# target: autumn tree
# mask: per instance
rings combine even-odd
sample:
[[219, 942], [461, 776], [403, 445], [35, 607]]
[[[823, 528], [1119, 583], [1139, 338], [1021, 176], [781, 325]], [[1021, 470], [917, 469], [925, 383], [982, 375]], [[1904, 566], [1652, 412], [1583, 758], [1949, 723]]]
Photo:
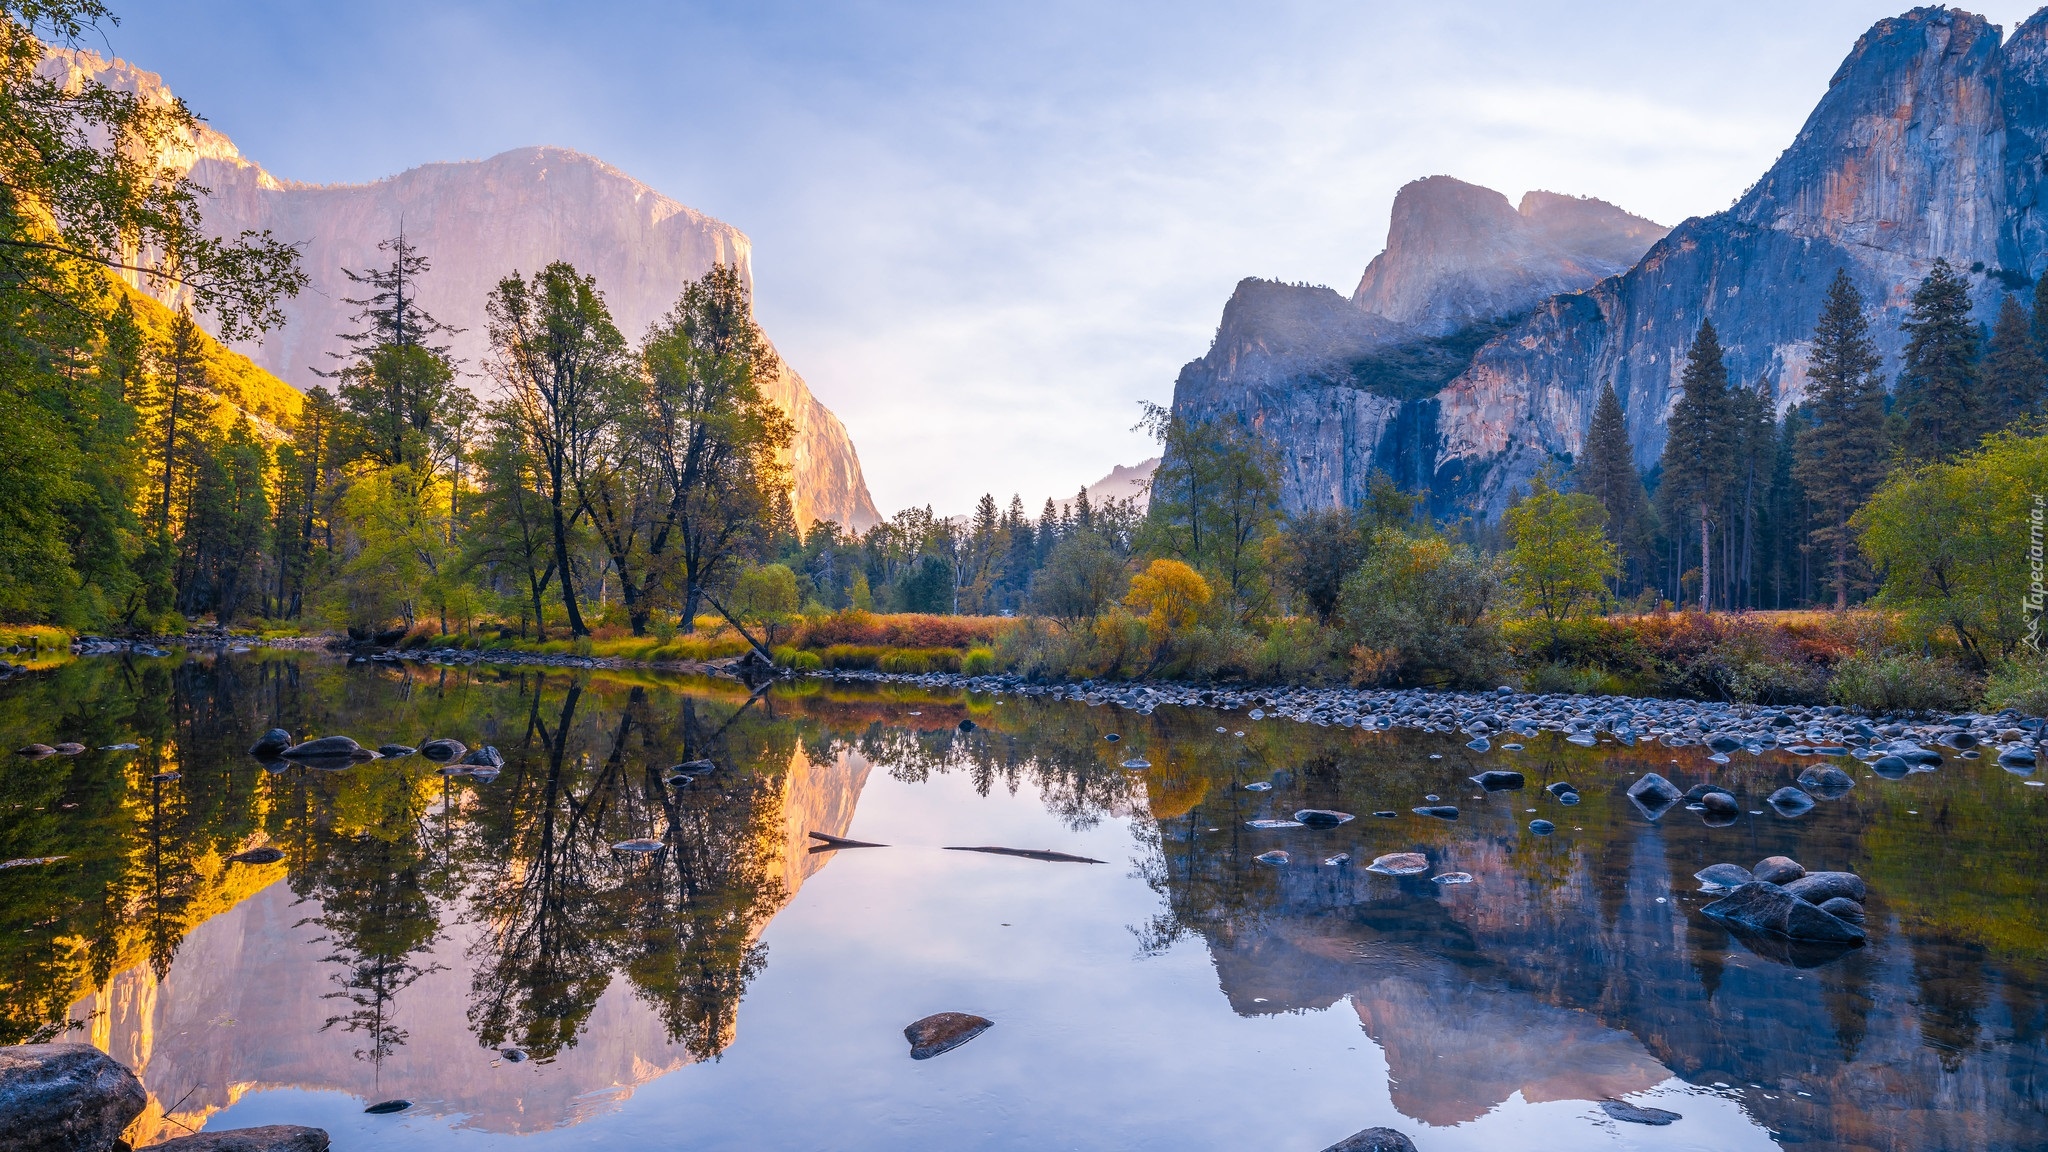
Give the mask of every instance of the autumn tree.
[[1139, 544], [1147, 554], [1177, 558], [1210, 575], [1227, 590], [1234, 608], [1248, 611], [1264, 593], [1265, 542], [1279, 526], [1280, 456], [1274, 443], [1234, 419], [1192, 420], [1166, 407], [1147, 403], [1140, 425], [1162, 444], [1162, 460], [1152, 479], [1149, 510]]

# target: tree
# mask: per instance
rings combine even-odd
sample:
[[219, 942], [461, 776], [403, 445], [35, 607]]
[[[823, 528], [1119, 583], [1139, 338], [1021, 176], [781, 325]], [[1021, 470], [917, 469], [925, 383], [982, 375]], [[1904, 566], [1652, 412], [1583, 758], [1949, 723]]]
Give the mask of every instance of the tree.
[[782, 369], [755, 320], [743, 280], [735, 267], [717, 265], [687, 287], [670, 313], [650, 331], [641, 351], [644, 420], [655, 465], [668, 487], [683, 594], [683, 627], [691, 629], [701, 599], [712, 598], [749, 558], [768, 553], [778, 535], [793, 531], [788, 470], [781, 457], [795, 434], [790, 418], [763, 394], [761, 386]]
[[1806, 537], [1824, 562], [1836, 610], [1846, 609], [1852, 588], [1859, 583], [1852, 517], [1883, 480], [1889, 457], [1883, 378], [1877, 373], [1881, 360], [1870, 335], [1861, 297], [1844, 271], [1838, 271], [1829, 289], [1814, 335], [1808, 366], [1807, 422], [1796, 442], [1793, 475], [1812, 508], [1813, 517]]
[[2006, 427], [2014, 421], [2041, 412], [2044, 396], [2048, 396], [2048, 365], [2036, 347], [2026, 314], [2009, 293], [2001, 299], [1999, 314], [1986, 345], [1980, 380], [1980, 405], [1986, 432]]
[[1232, 417], [1193, 422], [1165, 407], [1147, 403], [1139, 427], [1149, 431], [1162, 445], [1162, 461], [1152, 477], [1149, 508], [1139, 546], [1149, 554], [1176, 558], [1214, 576], [1228, 591], [1237, 611], [1249, 610], [1263, 592], [1265, 543], [1279, 524], [1279, 455], [1276, 446]]
[[1682, 395], [1672, 414], [1663, 458], [1663, 478], [1659, 494], [1668, 509], [1676, 554], [1675, 577], [1683, 574], [1684, 533], [1676, 530], [1680, 523], [1695, 525], [1700, 548], [1699, 602], [1702, 612], [1711, 608], [1712, 528], [1728, 479], [1728, 397], [1727, 376], [1717, 335], [1710, 321], [1703, 321], [1689, 348], [1682, 383]]
[[1625, 414], [1610, 380], [1604, 381], [1577, 465], [1575, 479], [1578, 489], [1598, 500], [1606, 512], [1608, 536], [1617, 544], [1636, 581], [1646, 580], [1649, 569], [1653, 519], [1641, 476], [1636, 467]]
[[1500, 633], [1490, 614], [1501, 584], [1497, 568], [1468, 547], [1454, 544], [1435, 533], [1385, 527], [1376, 533], [1366, 562], [1346, 581], [1341, 609], [1341, 628], [1351, 647], [1354, 680], [1368, 684], [1486, 684], [1506, 656]]
[[604, 430], [602, 405], [622, 368], [626, 347], [593, 280], [565, 262], [556, 261], [528, 280], [515, 272], [499, 282], [486, 301], [492, 357], [489, 370], [506, 392], [506, 401], [536, 459], [539, 494], [547, 509], [557, 585], [571, 632], [578, 636], [590, 633], [579, 608], [570, 545], [571, 527], [579, 512], [576, 487]]
[[1506, 578], [1524, 612], [1540, 616], [1549, 627], [1553, 656], [1557, 651], [1561, 623], [1597, 606], [1618, 569], [1618, 552], [1604, 530], [1607, 514], [1600, 502], [1588, 493], [1560, 493], [1545, 474], [1534, 477], [1530, 493], [1509, 507], [1503, 516], [1511, 545], [1507, 555]]
[[1154, 560], [1132, 579], [1124, 601], [1125, 606], [1146, 616], [1148, 629], [1156, 648], [1162, 648], [1195, 623], [1201, 611], [1212, 599], [1211, 589], [1200, 574], [1183, 562], [1163, 558]]
[[541, 491], [537, 461], [529, 446], [521, 414], [505, 405], [486, 413], [486, 439], [478, 457], [478, 500], [474, 527], [467, 539], [466, 567], [506, 566], [516, 573], [540, 639], [546, 639], [545, 595], [558, 573], [551, 510]]
[[1030, 584], [1031, 607], [1042, 614], [1070, 621], [1093, 619], [1120, 596], [1125, 584], [1125, 561], [1106, 539], [1095, 533], [1074, 533], [1059, 541]]
[[1968, 283], [1939, 257], [1912, 296], [1910, 313], [1900, 327], [1909, 335], [1895, 405], [1902, 424], [1900, 443], [1907, 459], [1916, 462], [1946, 460], [1970, 446], [1981, 432], [1984, 418], [1977, 395], [1978, 330], [1972, 320]]

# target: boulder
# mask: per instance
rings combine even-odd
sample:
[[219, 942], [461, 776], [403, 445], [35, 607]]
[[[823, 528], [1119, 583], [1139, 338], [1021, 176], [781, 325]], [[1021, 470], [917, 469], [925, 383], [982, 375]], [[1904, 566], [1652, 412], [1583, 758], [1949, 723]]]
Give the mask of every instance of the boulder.
[[467, 747], [459, 741], [447, 738], [437, 738], [426, 742], [419, 747], [419, 754], [438, 762], [448, 762], [456, 760], [467, 752]]
[[1416, 1147], [1406, 1135], [1393, 1129], [1382, 1127], [1374, 1127], [1356, 1133], [1326, 1148], [1323, 1152], [1416, 1152]]
[[1629, 787], [1627, 795], [1647, 808], [1666, 806], [1683, 798], [1683, 793], [1667, 779], [1656, 773], [1648, 773]]
[[1460, 814], [1457, 806], [1447, 805], [1432, 805], [1416, 807], [1411, 810], [1414, 814], [1448, 820], [1457, 820]]
[[1780, 816], [1793, 817], [1805, 814], [1815, 806], [1815, 801], [1809, 794], [1794, 787], [1787, 786], [1777, 790], [1767, 797], [1767, 802]]
[[1740, 804], [1733, 795], [1726, 792], [1717, 791], [1708, 793], [1700, 801], [1704, 812], [1710, 816], [1732, 818], [1739, 815], [1741, 811]]
[[266, 731], [248, 750], [251, 755], [261, 759], [275, 759], [294, 743], [289, 732], [281, 728], [273, 728]]
[[1574, 786], [1567, 782], [1559, 781], [1547, 785], [1545, 790], [1555, 797], [1561, 798], [1568, 794], [1577, 796], [1577, 791]]
[[148, 1098], [135, 1074], [90, 1044], [59, 1043], [0, 1047], [0, 1139], [0, 1152], [101, 1152], [112, 1147], [129, 1123], [143, 1111]]
[[1861, 942], [1864, 937], [1863, 929], [1838, 918], [1775, 884], [1753, 881], [1738, 887], [1726, 896], [1702, 909], [1705, 914], [1736, 929], [1802, 941], [1837, 943]]
[[152, 1145], [152, 1151], [183, 1152], [329, 1152], [329, 1135], [324, 1129], [294, 1125], [267, 1125], [259, 1127], [202, 1132]]
[[465, 766], [502, 770], [505, 764], [504, 758], [494, 746], [481, 746], [468, 752], [459, 763]]
[[1626, 1122], [1657, 1126], [1668, 1125], [1682, 1118], [1682, 1114], [1663, 1109], [1642, 1107], [1621, 1101], [1601, 1101], [1600, 1107], [1611, 1118]]
[[1710, 891], [1729, 891], [1753, 881], [1754, 877], [1749, 870], [1730, 863], [1716, 863], [1695, 873], [1694, 878], [1702, 883], [1703, 889]]
[[965, 1043], [992, 1027], [993, 1022], [975, 1015], [953, 1012], [942, 1012], [925, 1017], [905, 1027], [904, 1034], [911, 1046], [911, 1057], [915, 1060], [924, 1060], [946, 1052]]
[[304, 760], [316, 760], [350, 758], [363, 749], [357, 742], [347, 736], [327, 736], [288, 747], [281, 754], [285, 759]]
[[1854, 779], [1837, 767], [1830, 765], [1814, 765], [1804, 769], [1796, 780], [1801, 787], [1825, 797], [1832, 798], [1848, 792], [1856, 785]]
[[1801, 899], [1817, 905], [1837, 897], [1847, 898], [1860, 904], [1867, 898], [1866, 883], [1859, 877], [1848, 872], [1821, 871], [1807, 873], [1802, 877], [1784, 884], [1785, 889]]
[[1489, 770], [1469, 778], [1487, 792], [1514, 790], [1519, 790], [1525, 787], [1525, 778], [1522, 772], [1508, 770]]
[[1871, 765], [1873, 772], [1880, 777], [1893, 780], [1902, 779], [1910, 773], [1911, 765], [1903, 757], [1888, 754], [1877, 759]]
[[2001, 752], [1997, 759], [2000, 765], [2008, 768], [2017, 767], [2032, 768], [2036, 766], [2036, 756], [2033, 750], [2021, 747], [2007, 749]]
[[1772, 856], [1760, 861], [1752, 870], [1754, 879], [1768, 883], [1782, 885], [1803, 877], [1806, 873], [1802, 865], [1789, 857], [1781, 856]]

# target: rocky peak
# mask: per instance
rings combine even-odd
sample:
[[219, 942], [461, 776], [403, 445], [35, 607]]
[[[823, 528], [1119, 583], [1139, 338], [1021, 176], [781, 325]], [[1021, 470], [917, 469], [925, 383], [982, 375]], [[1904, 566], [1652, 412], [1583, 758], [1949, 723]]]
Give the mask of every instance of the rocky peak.
[[1668, 229], [1601, 201], [1537, 191], [1526, 194], [1518, 208], [1499, 192], [1440, 174], [1408, 183], [1395, 197], [1386, 248], [1368, 266], [1352, 298], [1359, 308], [1436, 336], [1474, 323], [1523, 312], [1551, 294], [1581, 289], [1631, 266]]

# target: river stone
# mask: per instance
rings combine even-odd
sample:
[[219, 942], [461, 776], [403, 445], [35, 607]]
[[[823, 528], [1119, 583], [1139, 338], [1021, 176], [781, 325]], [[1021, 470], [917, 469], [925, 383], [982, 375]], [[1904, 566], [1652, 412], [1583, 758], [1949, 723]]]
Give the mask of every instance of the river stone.
[[256, 865], [274, 863], [284, 858], [284, 853], [276, 847], [266, 845], [257, 847], [232, 855], [228, 859], [233, 862]]
[[1525, 778], [1522, 772], [1508, 770], [1489, 770], [1468, 778], [1487, 792], [1514, 790], [1522, 790], [1525, 786]]
[[1738, 737], [1727, 734], [1717, 734], [1708, 739], [1707, 744], [1713, 751], [1721, 753], [1730, 753], [1743, 747], [1743, 741]]
[[1860, 903], [1867, 898], [1866, 883], [1859, 877], [1851, 873], [1835, 871], [1808, 872], [1804, 877], [1783, 884], [1785, 889], [1801, 899], [1817, 905], [1837, 897], [1843, 897]]
[[1700, 802], [1705, 812], [1710, 816], [1731, 818], [1740, 814], [1741, 810], [1740, 804], [1732, 794], [1721, 791], [1714, 791], [1701, 798]]
[[1716, 863], [1695, 873], [1694, 878], [1701, 882], [1704, 891], [1730, 891], [1744, 884], [1752, 882], [1755, 878], [1749, 870], [1730, 863]]
[[203, 1132], [170, 1140], [151, 1146], [152, 1150], [167, 1150], [171, 1152], [329, 1152], [329, 1135], [324, 1129], [294, 1125], [267, 1125], [258, 1127]]
[[504, 758], [494, 746], [483, 746], [472, 750], [459, 762], [464, 765], [502, 770], [505, 765]]
[[2036, 755], [2032, 750], [2025, 748], [2010, 748], [2000, 753], [1997, 759], [2000, 765], [2006, 767], [2022, 767], [2031, 768], [2036, 766]]
[[55, 749], [47, 745], [39, 743], [32, 743], [17, 749], [17, 755], [33, 758], [42, 758], [55, 755]]
[[1863, 905], [1859, 902], [1844, 896], [1835, 896], [1819, 904], [1820, 909], [1848, 923], [1860, 926], [1865, 923], [1866, 915]]
[[1534, 835], [1547, 836], [1555, 831], [1555, 826], [1552, 822], [1542, 819], [1536, 819], [1529, 822], [1529, 829]]
[[1626, 794], [1648, 808], [1671, 804], [1681, 799], [1683, 794], [1667, 779], [1656, 773], [1648, 773], [1630, 786]]
[[1557, 781], [1546, 786], [1545, 790], [1555, 797], [1562, 799], [1566, 794], [1577, 795], [1577, 790], [1569, 782]]
[[412, 1107], [412, 1101], [404, 1099], [393, 1099], [371, 1104], [363, 1110], [365, 1114], [380, 1115], [393, 1114], [404, 1111]]
[[1804, 941], [1844, 943], [1863, 941], [1863, 929], [1839, 919], [1775, 884], [1754, 881], [1738, 887], [1725, 897], [1704, 907], [1702, 913], [1739, 929]]
[[377, 750], [380, 755], [387, 758], [402, 758], [414, 755], [417, 750], [410, 746], [392, 743], [388, 743], [379, 746]]
[[1802, 865], [1789, 857], [1781, 856], [1773, 856], [1761, 860], [1752, 870], [1754, 880], [1779, 885], [1783, 885], [1802, 877], [1807, 873]]
[[463, 756], [467, 751], [467, 747], [459, 741], [447, 738], [437, 738], [426, 742], [418, 748], [419, 753], [429, 759], [439, 762], [453, 761]]
[[326, 736], [286, 748], [281, 754], [286, 759], [315, 760], [349, 758], [363, 750], [357, 742], [347, 736]]
[[967, 733], [976, 730], [977, 726], [973, 720], [969, 719], [962, 719], [957, 726], [957, 730], [963, 733]]
[[1767, 802], [1780, 816], [1793, 817], [1805, 814], [1815, 806], [1815, 802], [1811, 796], [1797, 788], [1788, 786], [1777, 790], [1767, 797]]
[[1871, 766], [1874, 773], [1883, 778], [1894, 780], [1902, 779], [1910, 773], [1911, 765], [1900, 756], [1888, 754], [1874, 761]]
[[1314, 828], [1332, 828], [1356, 819], [1353, 814], [1335, 810], [1306, 809], [1294, 812], [1293, 816], [1295, 821]]
[[1411, 810], [1414, 814], [1456, 821], [1459, 817], [1459, 809], [1452, 805], [1430, 805], [1417, 807]]
[[1291, 859], [1290, 854], [1284, 850], [1275, 849], [1255, 855], [1254, 860], [1258, 862], [1274, 866], [1287, 865]]
[[1416, 1152], [1416, 1147], [1406, 1135], [1393, 1129], [1382, 1127], [1374, 1127], [1356, 1133], [1326, 1148], [1322, 1152]]
[[1831, 765], [1814, 765], [1803, 770], [1797, 779], [1800, 786], [1820, 795], [1831, 798], [1847, 792], [1855, 786], [1854, 780], [1839, 768]]
[[1416, 875], [1428, 870], [1430, 866], [1426, 857], [1422, 853], [1408, 852], [1383, 854], [1373, 860], [1366, 870], [1387, 875], [1400, 876]]
[[261, 759], [271, 759], [278, 756], [294, 743], [289, 732], [280, 728], [273, 728], [266, 731], [248, 750], [251, 755]]
[[1719, 793], [1733, 795], [1730, 790], [1722, 786], [1702, 783], [1687, 790], [1682, 798], [1688, 802], [1702, 802], [1708, 794]]
[[101, 1152], [112, 1147], [128, 1124], [143, 1111], [148, 1098], [135, 1074], [90, 1044], [60, 1043], [0, 1047], [0, 1141], [0, 1152]]
[[1682, 1114], [1664, 1109], [1641, 1107], [1623, 1101], [1601, 1101], [1600, 1107], [1611, 1118], [1626, 1122], [1657, 1126], [1668, 1125], [1682, 1118]]
[[911, 1057], [915, 1060], [928, 1059], [962, 1045], [992, 1027], [993, 1022], [979, 1016], [955, 1012], [942, 1012], [925, 1017], [907, 1026], [903, 1032], [911, 1047]]

